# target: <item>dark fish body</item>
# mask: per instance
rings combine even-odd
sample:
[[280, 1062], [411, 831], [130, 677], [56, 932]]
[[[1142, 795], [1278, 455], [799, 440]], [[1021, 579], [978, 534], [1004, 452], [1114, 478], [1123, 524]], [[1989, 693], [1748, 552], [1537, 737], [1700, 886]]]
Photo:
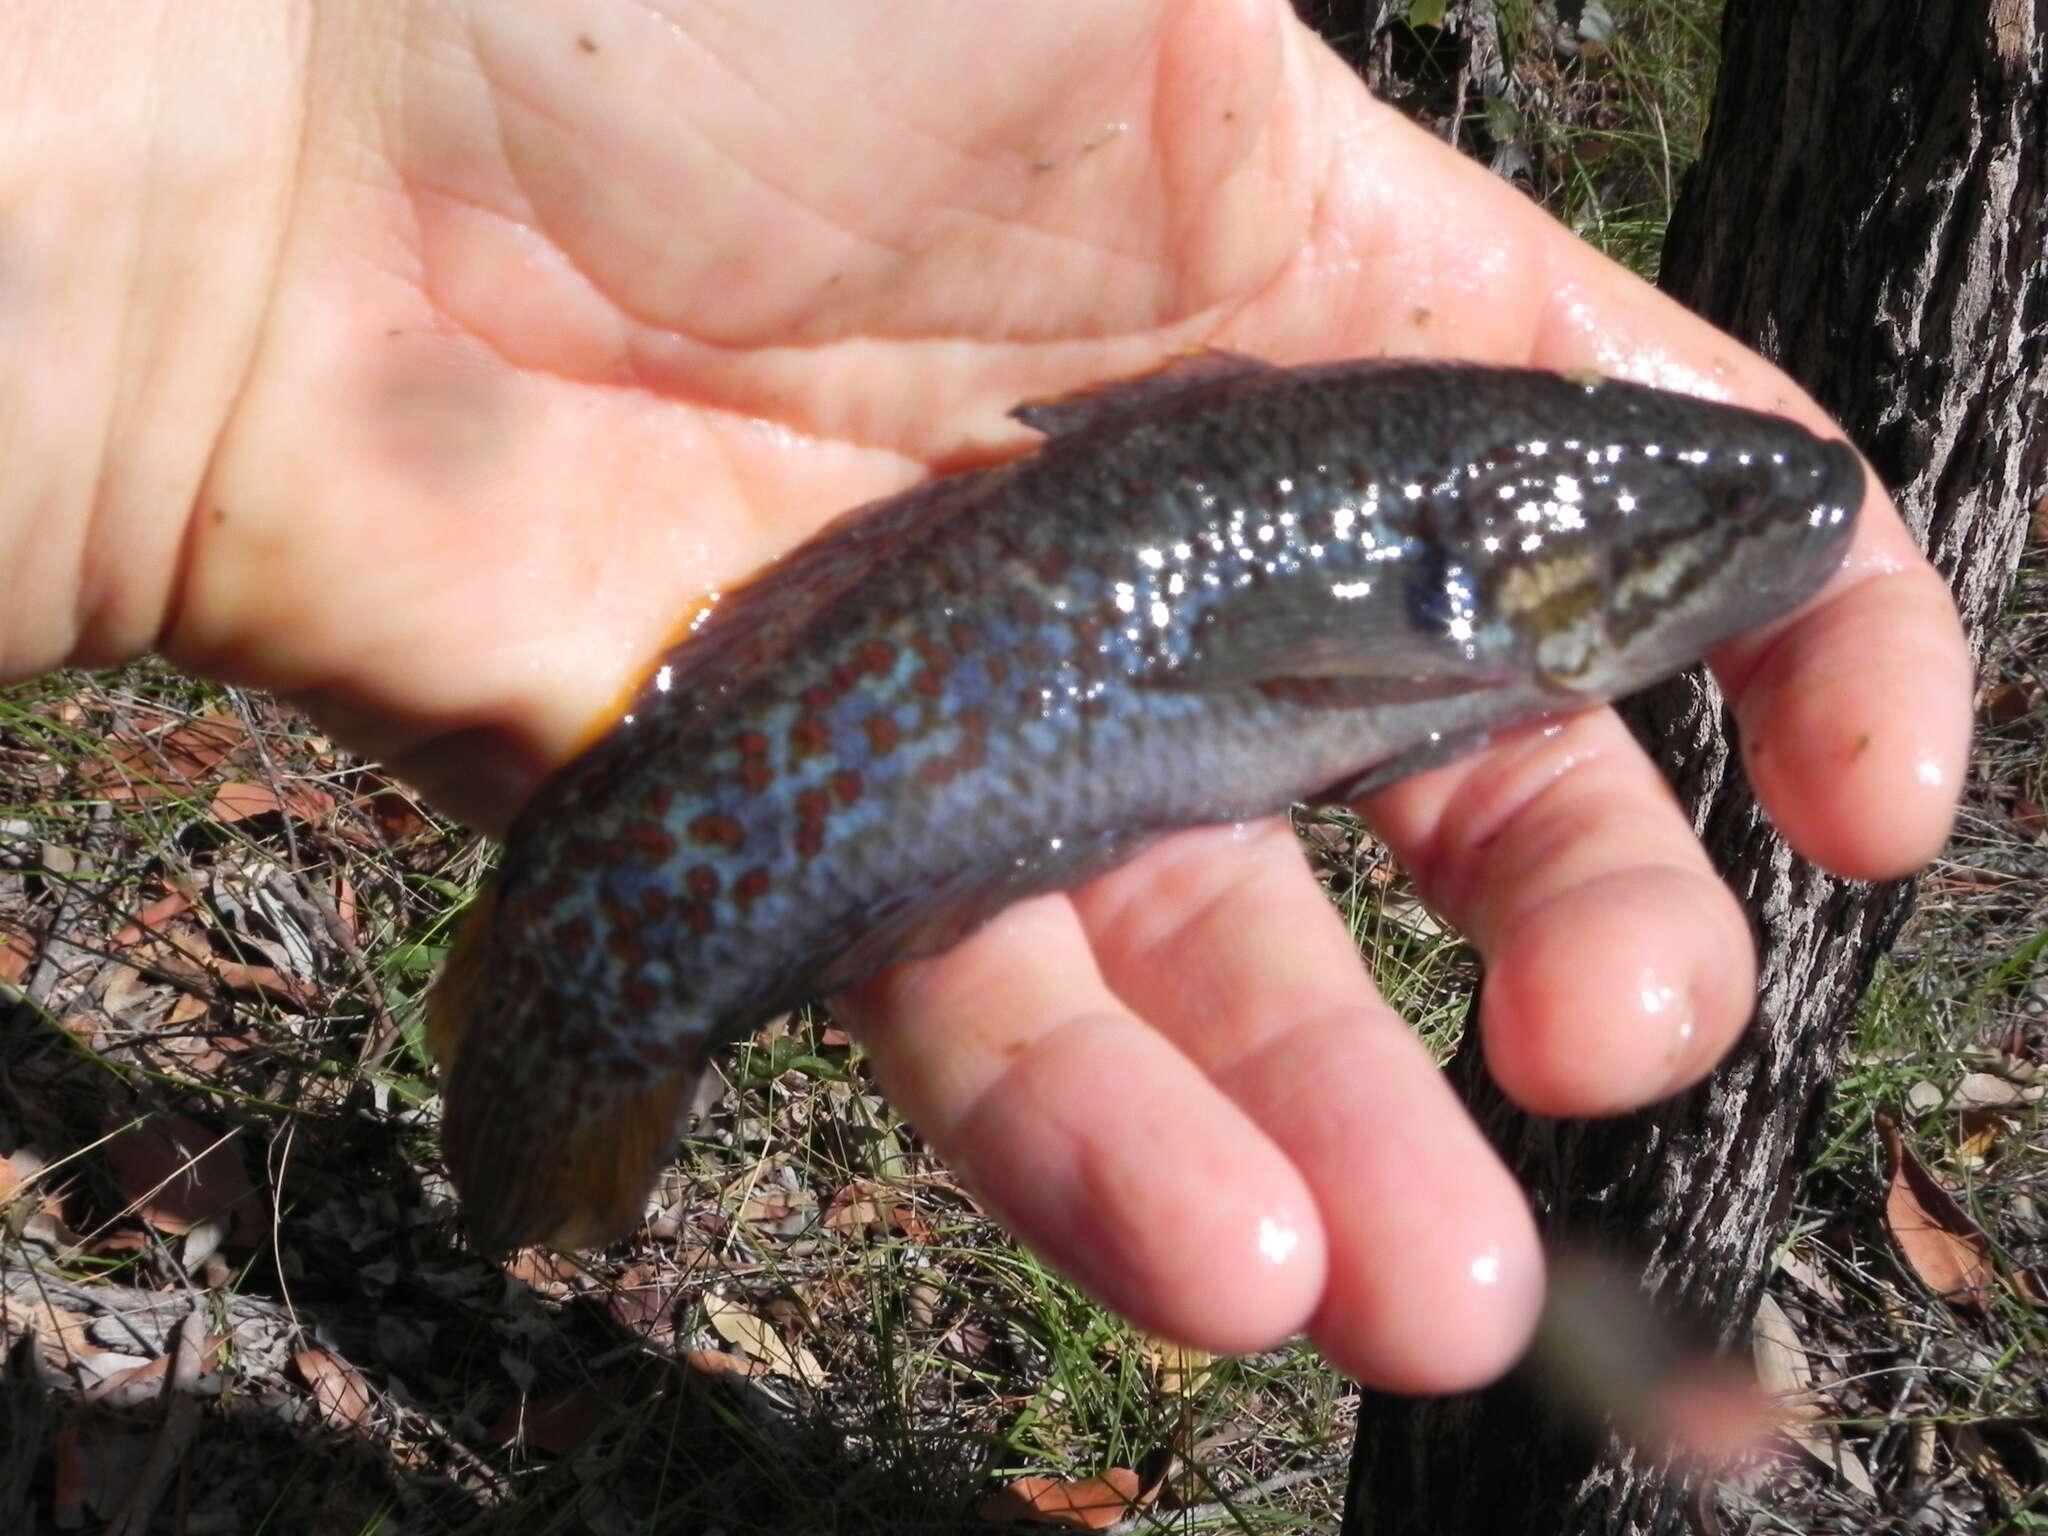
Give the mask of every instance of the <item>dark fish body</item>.
[[947, 946], [1017, 898], [1080, 883], [1175, 827], [1260, 817], [1299, 799], [1348, 798], [1474, 748], [1503, 727], [1639, 689], [1809, 596], [1837, 566], [1863, 490], [1856, 456], [1786, 420], [1614, 381], [1445, 364], [1353, 363], [1285, 370], [1212, 354], [1134, 382], [1018, 412], [1050, 438], [1034, 455], [923, 486], [850, 515], [728, 598], [663, 660], [620, 724], [545, 786], [512, 829], [493, 910], [474, 919], [436, 1001], [436, 1033], [449, 1069], [444, 1146], [480, 1247], [602, 1240], [631, 1227], [707, 1048], [808, 997]]

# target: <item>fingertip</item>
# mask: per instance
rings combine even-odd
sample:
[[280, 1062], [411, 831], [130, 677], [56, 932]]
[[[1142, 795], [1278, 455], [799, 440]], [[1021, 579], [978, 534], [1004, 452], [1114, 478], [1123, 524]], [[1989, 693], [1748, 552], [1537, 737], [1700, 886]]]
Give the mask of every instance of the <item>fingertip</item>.
[[[1311, 1338], [1338, 1369], [1376, 1389], [1404, 1393], [1459, 1392], [1491, 1380], [1511, 1364], [1526, 1345], [1542, 1300], [1544, 1264], [1524, 1193], [1498, 1159], [1421, 1043], [1393, 1018], [1373, 1010], [1338, 1007], [1302, 1025], [1235, 1069], [1243, 1095], [1306, 1175], [1319, 1202], [1328, 1244], [1327, 1287], [1310, 1327]], [[1317, 1094], [1316, 1084], [1341, 1083], [1342, 1094]]]
[[1910, 874], [1937, 855], [1950, 834], [1968, 761], [1972, 663], [1946, 589], [1932, 569], [1917, 561], [1861, 580], [1779, 638], [1743, 683], [1735, 706], [1745, 766], [1760, 799], [1793, 847], [1818, 864], [1850, 879], [1881, 880]]
[[1544, 1297], [1544, 1263], [1534, 1221], [1518, 1188], [1502, 1169], [1498, 1176], [1445, 1191], [1434, 1235], [1398, 1256], [1372, 1255], [1371, 1267], [1334, 1267], [1329, 1295], [1310, 1327], [1310, 1336], [1337, 1369], [1378, 1391], [1406, 1395], [1439, 1395], [1474, 1390], [1500, 1377], [1522, 1356], [1532, 1336]]
[[1536, 1114], [1593, 1117], [1627, 1112], [1689, 1086], [1712, 1069], [1745, 1024], [1753, 1007], [1754, 956], [1746, 921], [1731, 892], [1705, 869], [1652, 866], [1623, 869], [1569, 890], [1526, 912], [1500, 940], [1491, 959], [1481, 1008], [1488, 1068], [1507, 1095]]
[[1150, 1332], [1220, 1355], [1268, 1349], [1305, 1327], [1326, 1285], [1325, 1238], [1313, 1199], [1292, 1164], [1246, 1116], [1147, 1029], [1124, 1016], [1075, 1020], [1040, 1041], [946, 1136], [945, 1152], [1013, 1229], [1091, 1295]]

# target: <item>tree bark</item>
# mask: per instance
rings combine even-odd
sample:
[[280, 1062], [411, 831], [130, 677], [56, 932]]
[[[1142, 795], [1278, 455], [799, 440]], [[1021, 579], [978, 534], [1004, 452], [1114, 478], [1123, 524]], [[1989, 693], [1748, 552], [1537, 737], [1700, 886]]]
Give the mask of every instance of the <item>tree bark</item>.
[[[2048, 0], [1729, 0], [1713, 125], [1668, 233], [1666, 289], [1782, 365], [1811, 389], [1870, 457], [1954, 589], [1976, 648], [2005, 602], [2031, 510], [2048, 490], [2048, 210]], [[1654, 1293], [1709, 1322], [1727, 1347], [1746, 1335], [1771, 1251], [1825, 1103], [1844, 1024], [1909, 906], [1908, 886], [1857, 886], [1819, 873], [1777, 840], [1749, 797], [1712, 682], [1689, 676], [1637, 701], [1631, 719], [1682, 795], [1709, 850], [1754, 917], [1762, 965], [1758, 1016], [1738, 1051], [1702, 1090], [1622, 1121], [1560, 1125], [1522, 1117], [1491, 1087], [1471, 1037], [1451, 1068], [1482, 1123], [1528, 1187], [1550, 1235], [1628, 1240]], [[1664, 1533], [1685, 1528], [1688, 1493], [1679, 1480], [1610, 1435], [1603, 1444], [1575, 1437], [1514, 1384], [1439, 1402], [1365, 1399], [1343, 1529], [1350, 1536], [1483, 1532]]]

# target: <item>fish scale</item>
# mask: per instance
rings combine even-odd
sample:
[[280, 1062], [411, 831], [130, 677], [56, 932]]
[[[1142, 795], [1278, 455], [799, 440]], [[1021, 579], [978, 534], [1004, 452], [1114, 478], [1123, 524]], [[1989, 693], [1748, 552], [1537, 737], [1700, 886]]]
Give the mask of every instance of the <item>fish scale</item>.
[[545, 785], [512, 827], [496, 891], [469, 922], [433, 1002], [434, 1039], [448, 1072], [444, 1147], [480, 1247], [603, 1240], [632, 1226], [708, 1049], [800, 1001], [954, 942], [1013, 900], [1079, 883], [1178, 827], [1259, 817], [1303, 798], [1350, 798], [1479, 745], [1507, 726], [1588, 706], [1652, 682], [1810, 595], [1837, 565], [1863, 490], [1854, 453], [1782, 419], [1610, 380], [1450, 364], [1357, 362], [1288, 370], [1209, 353], [1145, 378], [1018, 410], [1048, 441], [1023, 459], [952, 477], [848, 515], [713, 609], [662, 659], [617, 726]]

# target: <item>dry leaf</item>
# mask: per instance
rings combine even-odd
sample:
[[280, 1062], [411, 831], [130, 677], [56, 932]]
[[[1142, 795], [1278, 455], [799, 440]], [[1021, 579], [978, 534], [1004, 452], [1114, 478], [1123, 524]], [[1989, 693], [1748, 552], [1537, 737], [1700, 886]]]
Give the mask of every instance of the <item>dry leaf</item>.
[[293, 1363], [301, 1378], [311, 1391], [315, 1406], [327, 1427], [340, 1433], [353, 1433], [365, 1427], [371, 1411], [372, 1401], [370, 1390], [358, 1372], [343, 1359], [324, 1349], [310, 1345], [294, 1354]]
[[858, 1180], [841, 1189], [833, 1195], [822, 1218], [822, 1223], [827, 1229], [846, 1235], [882, 1226], [882, 1214], [878, 1198], [879, 1186], [867, 1180]]
[[430, 823], [413, 801], [395, 786], [388, 785], [368, 797], [364, 805], [387, 845], [397, 845], [426, 834], [430, 829]]
[[1202, 1351], [1146, 1335], [1140, 1346], [1142, 1357], [1154, 1368], [1159, 1392], [1169, 1396], [1198, 1392], [1207, 1380], [1214, 1357]]
[[2008, 1504], [2015, 1503], [2024, 1495], [2022, 1485], [1991, 1445], [1973, 1424], [1952, 1422], [1943, 1426], [1956, 1459], [1966, 1467], [1983, 1483], [1996, 1490], [2000, 1498]]
[[912, 1206], [898, 1205], [891, 1208], [890, 1221], [903, 1236], [915, 1242], [930, 1243], [936, 1240], [936, 1233], [928, 1221]]
[[9, 934], [4, 943], [0, 943], [0, 982], [18, 985], [24, 982], [33, 966], [37, 950], [35, 940], [27, 932], [17, 931]]
[[1843, 1442], [1838, 1427], [1801, 1422], [1818, 1417], [1823, 1410], [1814, 1399], [1814, 1378], [1811, 1361], [1794, 1324], [1775, 1298], [1765, 1291], [1752, 1329], [1752, 1350], [1760, 1387], [1774, 1399], [1773, 1407], [1783, 1415], [1777, 1433], [1822, 1466], [1834, 1471], [1844, 1482], [1866, 1496], [1875, 1497], [1874, 1483], [1860, 1456]]
[[549, 1299], [561, 1300], [570, 1293], [572, 1280], [576, 1272], [574, 1257], [556, 1254], [537, 1248], [527, 1248], [516, 1251], [502, 1266], [504, 1274]]
[[52, 1505], [52, 1520], [59, 1530], [82, 1529], [86, 1519], [88, 1469], [78, 1424], [66, 1424], [56, 1428], [51, 1441], [53, 1482]]
[[150, 800], [186, 792], [248, 739], [240, 720], [224, 715], [210, 715], [155, 735], [117, 737], [110, 745], [106, 758], [89, 763], [80, 775], [110, 800]]
[[161, 930], [174, 919], [192, 908], [194, 904], [192, 896], [183, 890], [173, 889], [141, 910], [117, 931], [112, 944], [119, 949], [126, 949], [140, 942], [146, 935]]
[[2040, 687], [2029, 678], [2001, 683], [1985, 691], [1980, 710], [1986, 722], [1995, 727], [2009, 726], [2029, 716], [2041, 701]]
[[1963, 1167], [1977, 1167], [1989, 1162], [1995, 1154], [2000, 1140], [2012, 1126], [2003, 1115], [1991, 1110], [1968, 1110], [1961, 1117], [1962, 1140], [1958, 1143], [1955, 1160]]
[[215, 979], [230, 991], [252, 994], [278, 1005], [302, 1012], [309, 1009], [313, 1000], [307, 987], [286, 976], [274, 967], [215, 958], [209, 966]]
[[690, 1349], [683, 1353], [682, 1360], [689, 1368], [707, 1376], [734, 1375], [749, 1377], [768, 1373], [769, 1368], [764, 1364], [740, 1354], [708, 1349]]
[[641, 1379], [633, 1373], [620, 1373], [600, 1380], [580, 1382], [542, 1397], [509, 1407], [489, 1432], [491, 1444], [519, 1444], [560, 1456], [572, 1452], [636, 1397], [641, 1389]]
[[236, 779], [222, 785], [213, 798], [210, 809], [215, 819], [224, 825], [286, 811], [303, 822], [316, 823], [332, 813], [336, 804], [334, 796], [325, 790], [306, 784], [287, 785], [282, 794], [272, 784]]
[[1940, 1108], [1946, 1102], [1946, 1095], [1940, 1087], [1934, 1083], [1923, 1079], [1914, 1083], [1908, 1090], [1905, 1096], [1906, 1109], [1915, 1117], [1931, 1113]]
[[2022, 1087], [2002, 1077], [1984, 1071], [1966, 1074], [1949, 1099], [1950, 1107], [1966, 1111], [2009, 1107], [2021, 1101]]
[[1067, 1482], [1039, 1476], [1022, 1477], [977, 1505], [977, 1515], [987, 1523], [1033, 1523], [1083, 1530], [1105, 1530], [1129, 1516], [1138, 1505], [1142, 1491], [1141, 1479], [1135, 1471], [1117, 1466], [1096, 1477]]
[[217, 790], [211, 803], [210, 814], [221, 824], [231, 824], [280, 811], [284, 808], [277, 794], [265, 784], [244, 780], [235, 780], [224, 784]]
[[1752, 1328], [1752, 1353], [1760, 1386], [1775, 1399], [1778, 1411], [1804, 1420], [1820, 1416], [1821, 1409], [1811, 1398], [1814, 1381], [1811, 1363], [1795, 1325], [1776, 1298], [1767, 1291], [1762, 1296]]
[[789, 1376], [813, 1388], [821, 1387], [826, 1379], [824, 1369], [804, 1345], [787, 1343], [769, 1323], [732, 1301], [716, 1296], [705, 1296], [704, 1303], [707, 1319], [719, 1335], [778, 1374]]
[[183, 1116], [167, 1114], [119, 1132], [109, 1139], [105, 1150], [117, 1190], [152, 1228], [175, 1235], [187, 1233], [200, 1223], [254, 1209], [254, 1192], [233, 1133], [224, 1136]]
[[319, 786], [303, 783], [292, 783], [286, 789], [284, 795], [285, 805], [291, 814], [306, 824], [316, 824], [324, 820], [335, 811], [339, 801], [333, 793]]
[[1949, 1192], [1941, 1187], [1905, 1146], [1894, 1121], [1881, 1115], [1876, 1123], [1887, 1149], [1891, 1172], [1886, 1204], [1887, 1223], [1899, 1248], [1916, 1277], [1934, 1293], [1958, 1307], [1981, 1312], [1988, 1309], [1992, 1275], [1989, 1241]]
[[360, 922], [358, 904], [355, 888], [346, 875], [337, 872], [334, 905], [335, 914], [350, 942], [358, 942], [360, 935]]

